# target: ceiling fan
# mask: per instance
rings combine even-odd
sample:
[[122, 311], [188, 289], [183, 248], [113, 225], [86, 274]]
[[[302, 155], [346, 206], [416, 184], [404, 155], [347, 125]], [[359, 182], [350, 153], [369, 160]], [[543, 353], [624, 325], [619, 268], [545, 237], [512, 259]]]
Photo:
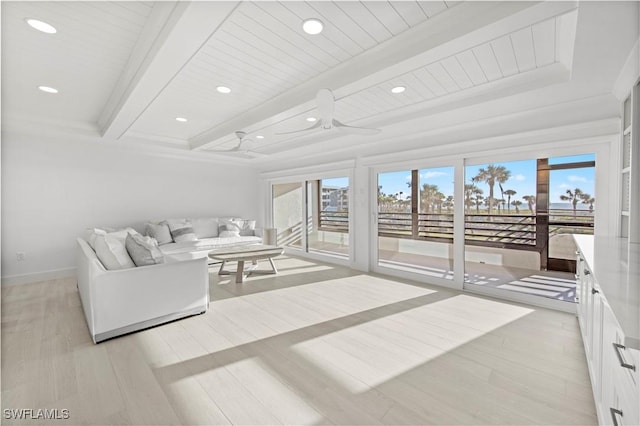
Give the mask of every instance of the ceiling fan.
[[343, 133], [356, 134], [374, 134], [380, 132], [380, 129], [369, 128], [350, 126], [343, 123], [334, 118], [335, 103], [335, 99], [331, 90], [325, 88], [318, 91], [316, 98], [317, 109], [320, 116], [315, 124], [309, 128], [283, 133], [276, 133], [279, 135], [291, 134], [308, 131], [319, 128], [326, 130], [335, 129]]
[[251, 150], [250, 149], [255, 142], [251, 139], [247, 137], [247, 133], [243, 131], [236, 131], [235, 134], [238, 139], [238, 144], [230, 149], [224, 150], [212, 150], [212, 152], [224, 153], [239, 154], [249, 158], [253, 158], [266, 156], [266, 154], [259, 153]]

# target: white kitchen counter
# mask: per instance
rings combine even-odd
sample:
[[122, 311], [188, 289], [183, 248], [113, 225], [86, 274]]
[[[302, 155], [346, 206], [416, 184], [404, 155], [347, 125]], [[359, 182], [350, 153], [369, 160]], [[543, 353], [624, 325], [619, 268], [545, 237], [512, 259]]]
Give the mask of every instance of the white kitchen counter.
[[611, 237], [597, 237], [585, 235], [574, 235], [574, 239], [586, 262], [594, 276], [602, 294], [611, 308], [625, 336], [624, 345], [630, 348], [640, 350], [640, 244], [628, 244], [628, 239]]

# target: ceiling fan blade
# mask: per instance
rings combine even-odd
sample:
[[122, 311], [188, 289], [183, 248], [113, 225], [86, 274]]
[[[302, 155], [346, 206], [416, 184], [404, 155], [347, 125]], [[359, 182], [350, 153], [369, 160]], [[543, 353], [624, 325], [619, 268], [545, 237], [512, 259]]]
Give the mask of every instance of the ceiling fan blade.
[[212, 152], [228, 153], [229, 152], [238, 152], [239, 150], [239, 145], [238, 145], [234, 147], [229, 149], [223, 150], [209, 150]]
[[269, 156], [266, 154], [253, 151], [245, 151], [245, 154], [250, 157], [253, 158], [261, 158]]
[[304, 132], [318, 128], [322, 125], [322, 124], [321, 120], [318, 120], [315, 124], [310, 127], [307, 128], [289, 132], [277, 133], [275, 134], [278, 135], [284, 135], [293, 134], [297, 133]]
[[334, 119], [333, 122], [333, 126], [338, 130], [344, 133], [359, 134], [367, 135], [380, 133], [381, 129], [367, 128], [351, 126], [344, 124], [339, 121]]

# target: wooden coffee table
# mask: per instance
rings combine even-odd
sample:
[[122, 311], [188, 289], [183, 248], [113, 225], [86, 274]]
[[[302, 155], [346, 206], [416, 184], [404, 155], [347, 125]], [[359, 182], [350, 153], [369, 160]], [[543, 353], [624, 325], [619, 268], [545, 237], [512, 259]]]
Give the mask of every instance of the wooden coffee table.
[[[246, 276], [253, 274], [277, 274], [277, 270], [273, 258], [283, 253], [282, 247], [264, 245], [249, 245], [251, 246], [231, 247], [223, 249], [219, 249], [209, 252], [208, 257], [214, 260], [222, 261], [218, 275], [228, 275], [235, 272], [224, 270], [226, 262], [237, 262], [236, 277], [235, 283], [243, 283]], [[254, 270], [257, 266], [257, 260], [268, 259], [272, 269], [271, 271]], [[251, 261], [252, 265], [249, 269], [244, 266], [246, 261]]]

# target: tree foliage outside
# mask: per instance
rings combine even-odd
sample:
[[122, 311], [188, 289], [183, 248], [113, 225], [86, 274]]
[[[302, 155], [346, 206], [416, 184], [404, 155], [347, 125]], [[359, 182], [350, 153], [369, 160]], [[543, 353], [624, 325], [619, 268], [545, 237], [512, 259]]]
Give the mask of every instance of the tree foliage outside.
[[476, 176], [471, 180], [474, 182], [484, 182], [489, 186], [488, 209], [488, 214], [491, 215], [493, 207], [497, 201], [494, 196], [494, 188], [496, 183], [501, 184], [506, 182], [512, 174], [505, 166], [490, 164], [485, 168], [481, 168]]

